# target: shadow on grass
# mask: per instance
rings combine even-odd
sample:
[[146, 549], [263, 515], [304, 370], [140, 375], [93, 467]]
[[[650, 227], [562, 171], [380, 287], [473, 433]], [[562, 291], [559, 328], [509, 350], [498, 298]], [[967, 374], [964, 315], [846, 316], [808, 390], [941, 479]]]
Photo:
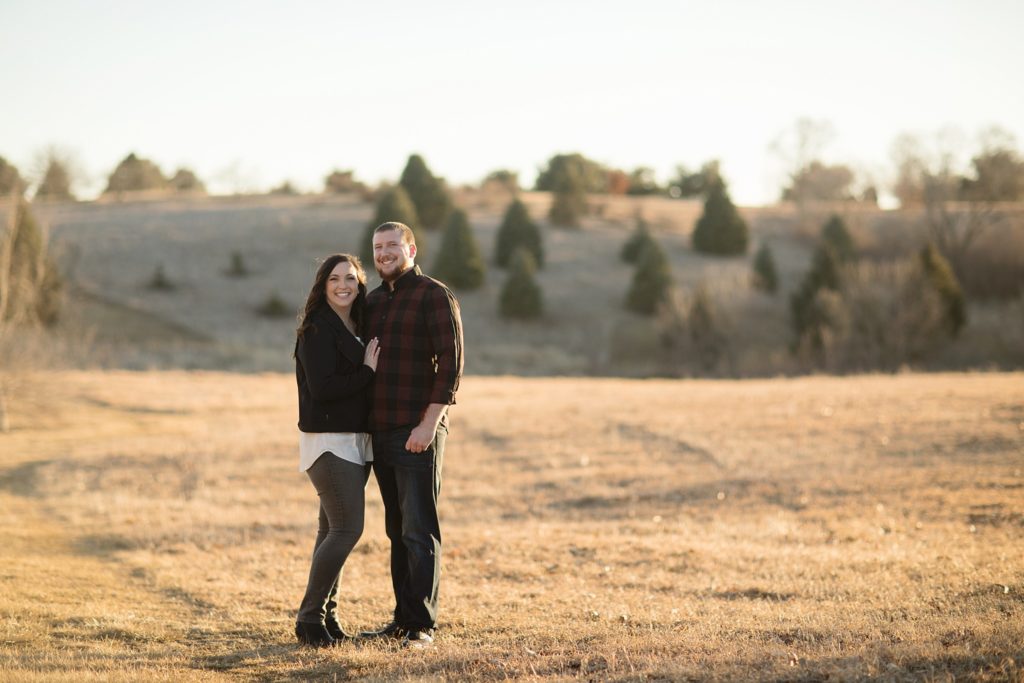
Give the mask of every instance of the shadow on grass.
[[56, 461], [50, 460], [41, 460], [21, 464], [0, 472], [0, 490], [23, 497], [41, 497], [42, 493], [39, 491], [40, 477], [39, 473], [41, 469], [50, 465]]

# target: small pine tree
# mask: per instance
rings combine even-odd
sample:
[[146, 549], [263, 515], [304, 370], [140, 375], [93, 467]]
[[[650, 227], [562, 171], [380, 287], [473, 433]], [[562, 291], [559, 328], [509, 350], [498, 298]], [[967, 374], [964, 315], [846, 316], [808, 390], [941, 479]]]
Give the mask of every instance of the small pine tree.
[[755, 257], [753, 265], [752, 282], [754, 287], [765, 292], [773, 294], [778, 290], [778, 277], [773, 255], [767, 244], [763, 244], [759, 249]]
[[240, 252], [234, 251], [231, 255], [231, 261], [229, 267], [224, 273], [227, 277], [242, 278], [249, 276], [249, 271]]
[[841, 263], [851, 262], [856, 256], [856, 248], [854, 242], [841, 217], [837, 214], [833, 214], [829, 221], [822, 227], [821, 241], [832, 249]]
[[44, 176], [36, 190], [35, 198], [62, 201], [73, 201], [75, 198], [71, 190], [71, 177], [65, 164], [58, 159], [52, 157], [48, 160]]
[[841, 284], [839, 259], [831, 248], [821, 243], [815, 252], [811, 266], [790, 300], [791, 322], [796, 339], [794, 349], [808, 342], [813, 351], [820, 351], [823, 346], [823, 332], [828, 323], [827, 315], [818, 305], [818, 294], [822, 289], [838, 292]]
[[420, 230], [416, 210], [406, 191], [400, 186], [396, 186], [385, 192], [378, 203], [374, 218], [367, 224], [360, 247], [357, 251], [365, 267], [369, 268], [373, 263], [373, 235], [375, 228], [386, 222], [399, 222], [411, 227], [416, 238], [417, 250], [421, 256], [424, 248], [422, 231]]
[[929, 243], [919, 254], [920, 262], [928, 282], [938, 293], [943, 303], [945, 327], [951, 336], [956, 337], [967, 321], [966, 300], [962, 289], [953, 269], [947, 260], [936, 247], [933, 243]]
[[399, 183], [407, 192], [414, 206], [421, 225], [426, 229], [433, 230], [442, 226], [451, 208], [451, 202], [443, 180], [434, 176], [421, 156], [413, 153], [409, 158], [401, 176]]
[[645, 315], [654, 315], [662, 303], [666, 302], [670, 294], [672, 282], [671, 268], [666, 255], [658, 243], [653, 239], [640, 256], [626, 300], [626, 307], [630, 310]]
[[710, 184], [704, 206], [704, 212], [698, 220], [692, 236], [692, 245], [696, 251], [716, 255], [733, 255], [746, 253], [748, 241], [748, 227], [729, 198], [724, 180], [719, 179]]
[[155, 269], [153, 274], [147, 284], [147, 288], [156, 291], [172, 291], [176, 289], [176, 286], [166, 275], [162, 264], [158, 264]]
[[46, 234], [36, 221], [27, 201], [20, 200], [9, 223], [9, 231], [0, 235], [0, 266], [5, 269], [0, 275], [0, 321], [40, 323], [49, 327], [57, 322], [63, 302], [64, 281], [50, 253]]
[[539, 318], [543, 313], [543, 293], [535, 278], [536, 264], [531, 253], [526, 248], [518, 248], [511, 260], [509, 272], [500, 294], [499, 309], [502, 317], [523, 320]]
[[262, 316], [272, 318], [281, 318], [292, 314], [290, 307], [283, 301], [276, 291], [272, 291], [263, 302], [257, 307], [256, 312]]
[[507, 267], [510, 263], [514, 252], [519, 248], [524, 248], [530, 252], [538, 267], [543, 267], [544, 259], [542, 240], [540, 229], [530, 217], [526, 207], [521, 200], [515, 199], [509, 207], [499, 228], [495, 244], [494, 263], [500, 267]]
[[637, 227], [631, 235], [623, 245], [620, 254], [620, 258], [623, 262], [635, 265], [644, 249], [653, 240], [647, 224], [641, 217], [637, 222]]
[[450, 214], [435, 264], [433, 275], [455, 289], [477, 289], [483, 284], [485, 276], [485, 265], [465, 212], [460, 209], [456, 209]]

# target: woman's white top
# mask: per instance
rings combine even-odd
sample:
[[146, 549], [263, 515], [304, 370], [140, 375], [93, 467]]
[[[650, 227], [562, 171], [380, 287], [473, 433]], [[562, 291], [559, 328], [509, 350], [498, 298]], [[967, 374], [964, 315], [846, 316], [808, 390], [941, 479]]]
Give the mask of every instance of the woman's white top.
[[[300, 458], [299, 471], [306, 472], [324, 452], [329, 452], [342, 459], [358, 465], [365, 465], [373, 460], [371, 437], [370, 433], [334, 433], [330, 432], [316, 433], [300, 432]], [[363, 344], [359, 336], [355, 336], [356, 340]]]
[[358, 465], [364, 465], [373, 460], [371, 437], [370, 433], [316, 433], [300, 432], [300, 459], [299, 470], [304, 472], [310, 468], [323, 453], [329, 452], [340, 458]]

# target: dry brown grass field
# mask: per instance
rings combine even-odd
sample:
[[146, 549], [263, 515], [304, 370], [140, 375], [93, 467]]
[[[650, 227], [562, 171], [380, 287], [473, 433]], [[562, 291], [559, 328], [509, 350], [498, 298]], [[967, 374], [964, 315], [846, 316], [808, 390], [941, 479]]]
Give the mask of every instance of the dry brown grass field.
[[[373, 642], [314, 652], [294, 644], [291, 629], [308, 567], [318, 505], [310, 483], [297, 470], [293, 379], [285, 374], [96, 371], [43, 373], [30, 377], [11, 405], [11, 431], [0, 438], [0, 681], [412, 680], [1024, 680], [1024, 375], [990, 373], [715, 381], [467, 377], [454, 412], [441, 504], [446, 549], [437, 645], [421, 652]], [[391, 608], [381, 504], [371, 479], [366, 532], [344, 571], [342, 621], [353, 630], [382, 624]]]

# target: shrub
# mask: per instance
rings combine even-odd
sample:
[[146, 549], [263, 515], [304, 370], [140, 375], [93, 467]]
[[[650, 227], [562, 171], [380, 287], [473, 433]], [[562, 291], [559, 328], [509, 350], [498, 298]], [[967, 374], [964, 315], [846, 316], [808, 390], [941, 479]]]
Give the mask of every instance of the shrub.
[[822, 289], [818, 294], [817, 306], [823, 311], [828, 323], [822, 329], [819, 354], [814, 355], [830, 371], [894, 370], [905, 364], [920, 361], [936, 350], [950, 337], [942, 297], [930, 282], [919, 259], [908, 259], [893, 263], [862, 263], [846, 268], [840, 290]]
[[539, 318], [543, 313], [543, 293], [535, 278], [536, 265], [531, 252], [524, 248], [518, 248], [513, 256], [505, 283], [500, 294], [499, 309], [502, 317], [523, 320]]
[[951, 336], [956, 336], [967, 322], [966, 302], [962, 289], [950, 264], [933, 244], [929, 243], [919, 254], [920, 263], [928, 283], [941, 297], [945, 327]]
[[568, 189], [554, 193], [552, 206], [549, 211], [549, 219], [553, 224], [565, 227], [579, 227], [581, 218], [587, 212], [586, 194], [572, 189]]
[[710, 184], [702, 215], [698, 220], [692, 236], [692, 243], [695, 251], [717, 255], [732, 255], [746, 253], [748, 239], [748, 227], [729, 198], [723, 179]]
[[159, 189], [167, 187], [167, 182], [158, 166], [149, 160], [138, 157], [131, 152], [125, 159], [121, 161], [108, 178], [108, 183], [105, 193], [113, 193]]
[[642, 218], [638, 218], [635, 230], [623, 245], [620, 254], [620, 258], [623, 262], [636, 265], [644, 249], [648, 245], [654, 241], [650, 233], [647, 222]]
[[544, 254], [540, 229], [530, 217], [527, 208], [520, 200], [516, 198], [510, 205], [498, 230], [495, 244], [494, 263], [500, 267], [508, 267], [516, 250], [524, 247], [533, 257], [537, 267], [543, 267], [544, 261]]
[[162, 264], [158, 264], [155, 269], [153, 274], [147, 283], [146, 288], [157, 291], [174, 291], [177, 287], [166, 275]]
[[359, 184], [354, 179], [354, 172], [350, 170], [346, 171], [334, 170], [325, 178], [324, 185], [324, 189], [325, 193], [334, 194], [345, 194], [357, 192], [359, 189]]
[[223, 272], [227, 277], [242, 278], [249, 276], [249, 271], [240, 252], [234, 251], [231, 255], [231, 260], [228, 269]]
[[285, 180], [279, 185], [273, 188], [269, 192], [270, 195], [285, 196], [295, 196], [299, 194], [298, 190], [295, 188], [289, 180]]
[[291, 309], [280, 297], [276, 291], [272, 291], [263, 302], [256, 308], [256, 312], [262, 316], [272, 318], [279, 318], [289, 316], [294, 313]]
[[556, 155], [549, 160], [547, 168], [541, 171], [536, 182], [536, 189], [553, 193], [553, 202], [549, 212], [549, 218], [553, 224], [569, 227], [578, 227], [581, 217], [587, 213], [586, 192], [606, 192], [608, 183], [607, 171], [598, 164], [577, 153]]
[[856, 255], [856, 248], [853, 239], [841, 217], [837, 214], [833, 214], [829, 221], [822, 227], [821, 241], [832, 249], [840, 262], [848, 262], [854, 259]]
[[778, 279], [777, 272], [773, 255], [767, 244], [763, 244], [759, 249], [753, 262], [752, 283], [755, 288], [769, 293], [774, 294], [778, 288]]
[[485, 276], [485, 266], [475, 238], [464, 211], [457, 209], [450, 214], [434, 266], [433, 275], [455, 289], [477, 289], [483, 284]]
[[172, 188], [178, 192], [198, 193], [205, 194], [206, 190], [205, 186], [192, 170], [185, 168], [179, 168], [172, 177], [169, 182]]
[[626, 307], [630, 310], [645, 315], [653, 315], [661, 304], [667, 302], [672, 283], [671, 267], [665, 254], [657, 242], [652, 240], [648, 246], [641, 253], [626, 299]]
[[398, 184], [406, 190], [413, 204], [421, 226], [429, 230], [441, 227], [451, 209], [451, 202], [443, 180], [434, 176], [420, 155], [414, 154], [409, 157]]
[[688, 368], [706, 372], [716, 370], [729, 356], [728, 337], [724, 330], [720, 315], [705, 286], [699, 286], [689, 297], [671, 296], [665, 305], [660, 309], [658, 322], [661, 341], [673, 374], [687, 374], [684, 370]]
[[21, 200], [11, 215], [7, 228], [0, 241], [0, 298], [0, 320], [16, 323], [40, 323], [49, 327], [57, 322], [63, 302], [63, 278], [50, 254], [47, 236], [37, 223], [27, 202]]
[[385, 222], [400, 222], [410, 227], [415, 235], [418, 252], [422, 252], [424, 245], [415, 207], [404, 188], [396, 186], [385, 191], [379, 200], [374, 218], [367, 224], [359, 249], [356, 250], [366, 267], [373, 265], [373, 248], [372, 244], [374, 229]]

